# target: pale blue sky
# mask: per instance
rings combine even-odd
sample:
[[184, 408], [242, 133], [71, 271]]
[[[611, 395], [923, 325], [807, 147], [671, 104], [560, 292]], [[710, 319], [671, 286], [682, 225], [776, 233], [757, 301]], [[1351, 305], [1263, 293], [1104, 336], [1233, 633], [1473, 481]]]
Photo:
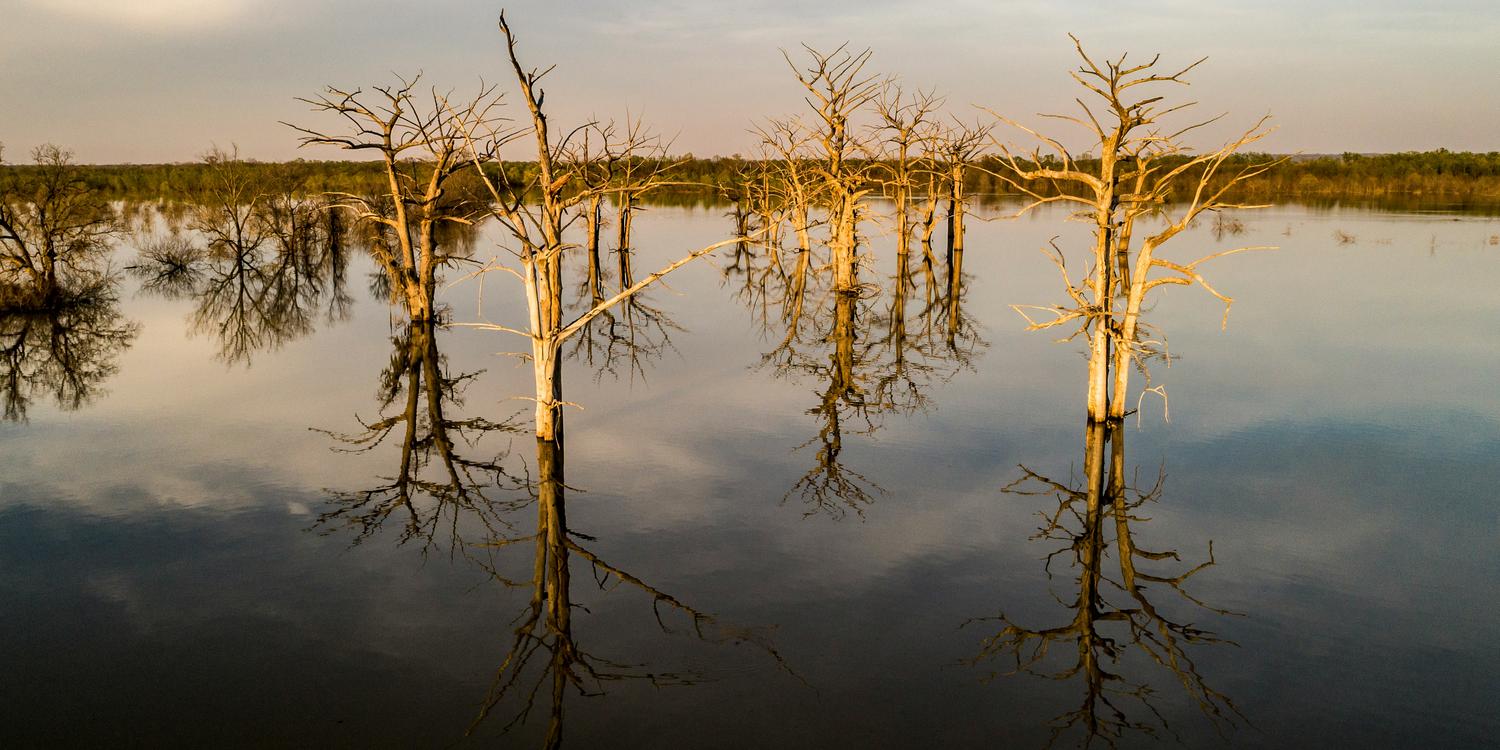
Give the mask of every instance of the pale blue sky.
[[[1252, 4], [1141, 0], [1042, 3], [1010, 0], [914, 3], [877, 0], [823, 2], [670, 0], [512, 0], [507, 6], [527, 64], [559, 66], [550, 79], [548, 104], [556, 121], [638, 112], [675, 141], [673, 151], [704, 155], [751, 151], [750, 121], [796, 110], [801, 100], [777, 49], [850, 43], [875, 50], [871, 69], [900, 76], [909, 86], [936, 87], [947, 94], [951, 111], [971, 116], [977, 103], [1021, 119], [1067, 107], [1076, 92], [1065, 72], [1074, 65], [1068, 31], [1102, 56], [1127, 52], [1180, 64], [1207, 55], [1188, 92], [1208, 115], [1227, 110], [1234, 125], [1271, 113], [1279, 127], [1263, 150], [1321, 152], [1432, 149], [1500, 151], [1500, 0], [1269, 0]], [[392, 72], [423, 70], [431, 83], [470, 91], [482, 77], [508, 85], [494, 21], [501, 4], [466, 0], [0, 0], [0, 137], [12, 162], [44, 140], [73, 149], [84, 162], [191, 160], [213, 144], [237, 143], [243, 155], [262, 159], [339, 158], [338, 152], [297, 150], [295, 137], [276, 121], [314, 122], [294, 96], [314, 94], [324, 83], [350, 87], [388, 82]]]

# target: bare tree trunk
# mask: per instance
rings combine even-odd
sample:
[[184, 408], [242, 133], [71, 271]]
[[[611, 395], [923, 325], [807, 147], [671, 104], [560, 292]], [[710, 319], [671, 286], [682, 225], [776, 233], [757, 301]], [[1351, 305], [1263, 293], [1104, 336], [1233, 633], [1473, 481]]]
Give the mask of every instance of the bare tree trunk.
[[834, 229], [834, 240], [831, 244], [835, 274], [835, 292], [842, 294], [853, 294], [858, 287], [857, 272], [857, 239], [856, 235], [857, 207], [854, 197], [848, 194], [841, 196], [836, 208], [836, 223]]
[[[1117, 202], [1116, 194], [1117, 182], [1115, 171], [1117, 156], [1114, 137], [1110, 137], [1102, 150], [1100, 161], [1100, 191], [1096, 197], [1095, 222], [1095, 272], [1090, 282], [1096, 302], [1100, 309], [1096, 311], [1090, 342], [1087, 412], [1089, 420], [1102, 421], [1109, 417], [1109, 390], [1110, 346], [1113, 306], [1113, 267], [1111, 253], [1114, 247], [1112, 233]], [[1124, 398], [1122, 392], [1117, 400]]]

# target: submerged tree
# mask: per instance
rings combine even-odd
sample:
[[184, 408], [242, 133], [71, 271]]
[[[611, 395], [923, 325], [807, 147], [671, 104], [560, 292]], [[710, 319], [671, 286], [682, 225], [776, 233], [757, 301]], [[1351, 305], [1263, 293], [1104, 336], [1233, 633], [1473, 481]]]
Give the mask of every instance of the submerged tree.
[[[936, 140], [936, 149], [941, 156], [941, 163], [946, 173], [948, 208], [946, 242], [947, 296], [951, 301], [962, 297], [965, 221], [968, 200], [965, 185], [967, 171], [980, 154], [993, 126], [979, 122], [972, 125], [957, 122], [943, 129]], [[958, 326], [957, 310], [949, 316], [950, 326]]]
[[807, 93], [806, 100], [815, 117], [807, 132], [815, 157], [812, 161], [817, 200], [826, 213], [829, 233], [828, 246], [832, 256], [835, 290], [843, 294], [858, 294], [858, 229], [865, 197], [870, 193], [873, 164], [869, 145], [860, 138], [853, 125], [852, 118], [880, 94], [882, 85], [877, 76], [866, 74], [863, 69], [872, 55], [869, 50], [851, 54], [843, 45], [826, 54], [803, 45], [809, 56], [807, 67], [802, 68], [783, 52], [788, 64]]
[[[526, 69], [519, 59], [515, 36], [502, 13], [498, 26], [505, 38], [508, 58], [529, 116], [529, 126], [502, 131], [488, 120], [462, 119], [471, 158], [478, 164], [490, 160], [507, 143], [530, 137], [534, 141], [536, 160], [534, 174], [518, 183], [495, 179], [484, 172], [479, 173], [491, 197], [490, 213], [516, 246], [509, 248], [520, 268], [495, 263], [483, 270], [509, 273], [520, 279], [528, 317], [525, 329], [483, 321], [470, 326], [519, 335], [529, 340], [535, 388], [535, 431], [538, 441], [539, 465], [559, 465], [544, 454], [555, 453], [562, 432], [562, 368], [564, 344], [596, 318], [687, 263], [739, 239], [728, 239], [693, 251], [628, 286], [608, 298], [590, 302], [583, 311], [568, 319], [567, 287], [564, 283], [564, 254], [575, 245], [564, 236], [567, 228], [577, 220], [580, 207], [588, 205], [587, 175], [596, 166], [579, 159], [575, 142], [590, 126], [575, 128], [555, 139], [543, 107], [545, 96], [538, 83], [549, 70]], [[603, 147], [601, 152], [627, 159], [635, 158], [625, 147], [643, 142], [633, 137]], [[615, 192], [640, 190], [641, 184], [616, 182], [606, 189]], [[554, 485], [560, 494], [562, 485], [560, 474]]]
[[72, 153], [49, 143], [32, 150], [33, 168], [24, 171], [0, 169], [0, 305], [46, 307], [57, 302], [68, 293], [67, 286], [89, 287], [108, 273], [102, 268], [110, 247], [108, 242], [121, 229], [114, 209], [97, 193], [90, 189], [80, 170], [72, 163]]
[[[881, 181], [892, 204], [896, 237], [896, 294], [904, 296], [907, 287], [912, 285], [909, 268], [910, 244], [912, 238], [911, 207], [923, 169], [919, 167], [921, 154], [932, 146], [939, 133], [934, 117], [942, 101], [934, 92], [919, 92], [907, 96], [897, 84], [888, 83], [874, 105], [881, 119], [878, 129], [884, 149], [879, 164], [885, 172]], [[927, 163], [925, 171], [930, 171], [933, 165]]]
[[345, 134], [287, 124], [303, 134], [302, 145], [329, 145], [352, 151], [374, 151], [381, 159], [386, 184], [384, 194], [376, 197], [334, 193], [340, 207], [374, 230], [381, 241], [371, 242], [372, 253], [391, 285], [391, 291], [412, 319], [433, 317], [438, 270], [460, 258], [440, 242], [440, 235], [449, 224], [470, 224], [487, 212], [482, 202], [460, 189], [456, 177], [493, 159], [495, 154], [467, 137], [470, 132], [498, 126], [500, 97], [493, 87], [485, 87], [462, 105], [436, 89], [419, 91], [419, 76], [389, 86], [375, 87], [372, 93], [328, 87], [322, 95], [304, 100], [316, 111], [339, 116], [346, 123]]
[[[1210, 152], [1194, 154], [1182, 136], [1219, 118], [1171, 129], [1162, 119], [1192, 104], [1169, 105], [1149, 87], [1187, 83], [1183, 77], [1203, 60], [1171, 73], [1158, 72], [1157, 59], [1128, 66], [1125, 57], [1097, 64], [1074, 37], [1075, 47], [1084, 64], [1071, 74], [1075, 81], [1105, 103], [1103, 119], [1081, 98], [1081, 116], [1051, 115], [1086, 129], [1100, 156], [1087, 162], [1076, 159], [1060, 141], [1001, 117], [1041, 142], [1024, 160], [1001, 144], [1006, 169], [997, 176], [1032, 199], [1021, 213], [1047, 203], [1062, 202], [1081, 207], [1077, 217], [1094, 224], [1094, 247], [1083, 280], [1073, 282], [1060, 250], [1053, 255], [1071, 302], [1050, 307], [1016, 306], [1033, 330], [1076, 324], [1068, 339], [1083, 335], [1088, 339], [1089, 377], [1087, 408], [1090, 420], [1121, 419], [1126, 411], [1129, 370], [1132, 365], [1144, 369], [1149, 358], [1163, 352], [1159, 341], [1146, 336], [1140, 318], [1148, 292], [1164, 284], [1199, 285], [1224, 303], [1226, 319], [1231, 300], [1208, 283], [1197, 268], [1208, 260], [1259, 247], [1241, 247], [1214, 252], [1187, 263], [1158, 257], [1158, 250], [1206, 212], [1258, 207], [1234, 203], [1227, 198], [1234, 186], [1263, 173], [1277, 162], [1248, 162], [1232, 158], [1239, 150], [1269, 134], [1265, 119]], [[1137, 227], [1152, 218], [1160, 218], [1161, 228]], [[1027, 310], [1042, 310], [1052, 315], [1037, 321]]]

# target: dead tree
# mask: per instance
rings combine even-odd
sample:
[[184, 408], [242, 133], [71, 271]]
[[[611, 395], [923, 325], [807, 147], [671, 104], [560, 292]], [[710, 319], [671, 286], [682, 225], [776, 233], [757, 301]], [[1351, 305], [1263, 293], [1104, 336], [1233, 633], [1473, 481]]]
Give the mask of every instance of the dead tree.
[[923, 272], [927, 286], [929, 302], [936, 298], [936, 258], [932, 246], [932, 238], [936, 228], [938, 209], [944, 196], [949, 192], [946, 183], [949, 177], [946, 170], [941, 169], [941, 161], [937, 137], [924, 141], [924, 152], [920, 162], [921, 168], [914, 170], [918, 182], [925, 181], [919, 212], [920, 242], [923, 258]]
[[583, 189], [587, 195], [583, 217], [585, 228], [585, 247], [587, 262], [586, 287], [590, 299], [596, 304], [604, 299], [604, 272], [601, 255], [604, 203], [610, 187], [614, 184], [620, 155], [609, 147], [615, 139], [615, 125], [594, 123], [584, 130], [577, 152], [569, 160], [578, 163]]
[[628, 116], [617, 141], [611, 146], [617, 155], [614, 161], [614, 182], [609, 191], [616, 205], [617, 221], [616, 249], [621, 289], [634, 284], [632, 233], [634, 216], [640, 209], [642, 198], [662, 184], [662, 172], [671, 165], [666, 158], [666, 147], [660, 138], [647, 130], [641, 118]]
[[[507, 272], [521, 280], [529, 318], [524, 329], [486, 321], [465, 325], [519, 335], [529, 341], [535, 389], [535, 430], [540, 464], [547, 463], [555, 468], [557, 477], [542, 476], [543, 504], [558, 501], [563, 490], [561, 460], [542, 462], [542, 455], [557, 455], [557, 444], [562, 440], [562, 346], [592, 320], [688, 262], [739, 240], [731, 239], [694, 250], [605, 299], [592, 303], [570, 320], [565, 319], [564, 253], [573, 246], [563, 235], [587, 199], [581, 163], [566, 156], [575, 152], [574, 142], [589, 126], [578, 127], [554, 140], [543, 106], [545, 95], [538, 85], [548, 70], [526, 69], [519, 59], [516, 39], [502, 12], [498, 25], [505, 39], [507, 56], [529, 117], [529, 126], [503, 131], [488, 122], [464, 132], [472, 160], [481, 164], [493, 158], [504, 144], [529, 137], [534, 144], [537, 163], [533, 178], [521, 185], [495, 180], [485, 171], [478, 172], [491, 199], [491, 213], [514, 243], [508, 250], [519, 264], [518, 268], [497, 261], [480, 272]], [[643, 184], [613, 185], [614, 192], [637, 191]], [[635, 157], [627, 151], [620, 158], [627, 160]], [[555, 491], [557, 500], [546, 497]]]
[[[1074, 284], [1060, 250], [1053, 253], [1071, 303], [1048, 307], [1016, 306], [1033, 331], [1067, 325], [1077, 326], [1065, 341], [1084, 334], [1089, 342], [1088, 418], [1121, 419], [1126, 411], [1129, 364], [1144, 368], [1147, 359], [1160, 351], [1160, 342], [1142, 336], [1141, 312], [1147, 292], [1163, 284], [1198, 285], [1225, 303], [1226, 323], [1230, 298], [1217, 292], [1199, 273], [1198, 265], [1217, 257], [1261, 247], [1241, 247], [1215, 252], [1185, 264], [1156, 256], [1159, 248], [1189, 226], [1200, 214], [1231, 208], [1254, 208], [1229, 202], [1225, 197], [1235, 185], [1267, 171], [1276, 161], [1234, 166], [1229, 157], [1269, 133], [1265, 119], [1208, 153], [1193, 154], [1182, 136], [1219, 118], [1170, 129], [1162, 118], [1192, 104], [1165, 105], [1161, 95], [1150, 95], [1137, 88], [1186, 83], [1183, 76], [1203, 60], [1171, 73], [1157, 72], [1157, 57], [1143, 64], [1127, 65], [1125, 56], [1098, 64], [1073, 40], [1083, 64], [1071, 74], [1075, 81], [1103, 101], [1107, 111], [1103, 120], [1080, 98], [1081, 116], [1051, 115], [1084, 128], [1099, 148], [1099, 158], [1081, 163], [1058, 140], [1004, 118], [999, 118], [1034, 137], [1041, 143], [1022, 159], [1001, 144], [1005, 169], [996, 175], [1032, 200], [1018, 214], [1047, 203], [1062, 202], [1079, 207], [1079, 217], [1094, 224], [1094, 247], [1084, 279]], [[1142, 238], [1136, 236], [1136, 220], [1150, 216], [1160, 216], [1165, 227]], [[1044, 311], [1052, 317], [1036, 320], [1029, 311]], [[1169, 275], [1151, 278], [1157, 268]]]
[[829, 226], [829, 245], [835, 274], [835, 289], [838, 293], [856, 294], [858, 285], [857, 274], [858, 226], [863, 208], [862, 201], [870, 191], [870, 173], [873, 163], [868, 145], [858, 137], [850, 120], [879, 94], [882, 85], [877, 76], [864, 74], [863, 69], [872, 54], [868, 49], [853, 55], [843, 45], [827, 54], [803, 45], [811, 60], [806, 69], [800, 68], [783, 50], [783, 55], [807, 93], [806, 102], [814, 114], [811, 136], [817, 156], [815, 171], [818, 178], [817, 195], [826, 213]]
[[792, 287], [791, 294], [784, 296], [783, 316], [793, 328], [798, 324], [805, 300], [809, 275], [812, 270], [812, 250], [811, 231], [815, 226], [812, 214], [819, 182], [809, 150], [813, 142], [813, 134], [795, 118], [771, 119], [756, 129], [767, 152], [765, 161], [776, 172], [774, 181], [778, 188], [776, 199], [782, 206], [781, 214], [785, 215], [797, 240], [797, 256], [795, 264], [788, 273]]
[[910, 210], [916, 179], [916, 161], [922, 149], [934, 136], [932, 117], [943, 101], [933, 92], [918, 92], [907, 97], [898, 85], [889, 82], [874, 105], [881, 120], [876, 131], [881, 135], [884, 148], [881, 163], [886, 173], [882, 180], [887, 196], [892, 200], [896, 237], [897, 293], [904, 296], [906, 289], [912, 285], [909, 268], [912, 229]]
[[391, 242], [373, 244], [375, 258], [392, 284], [392, 289], [413, 319], [433, 316], [438, 269], [457, 259], [439, 245], [439, 232], [448, 223], [470, 224], [485, 213], [483, 206], [451, 193], [456, 175], [492, 160], [495, 153], [476, 149], [465, 133], [497, 127], [500, 98], [492, 86], [484, 87], [468, 101], [461, 104], [435, 89], [418, 91], [419, 75], [393, 85], [373, 88], [373, 93], [329, 87], [318, 97], [301, 99], [317, 112], [336, 115], [346, 123], [344, 135], [283, 123], [303, 134], [302, 145], [329, 145], [352, 151], [375, 151], [383, 161], [387, 193], [378, 201], [350, 194], [334, 194], [341, 206], [359, 221], [377, 227]]
[[[965, 230], [964, 220], [967, 200], [965, 189], [966, 171], [982, 151], [992, 127], [982, 123], [968, 125], [956, 120], [953, 125], [943, 130], [937, 139], [936, 148], [941, 155], [948, 189], [947, 239], [946, 256], [948, 299], [955, 301], [961, 297], [962, 271]], [[957, 309], [949, 315], [950, 326], [957, 326]]]

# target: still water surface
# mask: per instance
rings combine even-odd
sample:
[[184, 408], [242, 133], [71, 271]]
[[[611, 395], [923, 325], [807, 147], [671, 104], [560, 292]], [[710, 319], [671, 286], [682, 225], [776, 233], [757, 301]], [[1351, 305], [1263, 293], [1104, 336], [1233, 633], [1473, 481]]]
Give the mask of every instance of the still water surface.
[[[1206, 224], [1178, 240], [1175, 257], [1198, 257], [1230, 243], [1281, 246], [1217, 260], [1210, 278], [1236, 301], [1224, 331], [1218, 304], [1199, 290], [1168, 288], [1151, 314], [1177, 359], [1152, 371], [1170, 401], [1148, 393], [1122, 432], [1124, 498], [1092, 514], [1076, 502], [1088, 461], [1082, 347], [1026, 331], [1009, 304], [1060, 302], [1058, 275], [1038, 247], [1088, 241], [1061, 213], [971, 225], [958, 318], [918, 280], [902, 315], [892, 315], [890, 241], [872, 229], [867, 295], [845, 311], [815, 293], [803, 334], [789, 339], [760, 280], [767, 262], [725, 252], [681, 270], [641, 301], [633, 351], [628, 328], [601, 326], [566, 369], [568, 486], [569, 637], [541, 628], [533, 606], [535, 543], [502, 544], [538, 530], [525, 482], [535, 469], [531, 438], [504, 423], [529, 414], [530, 375], [508, 335], [457, 327], [411, 331], [369, 288], [373, 264], [354, 256], [337, 283], [321, 270], [296, 283], [226, 272], [174, 291], [128, 275], [118, 307], [70, 324], [84, 374], [27, 364], [29, 396], [0, 427], [0, 740], [5, 745], [537, 746], [551, 736], [577, 747], [845, 747], [1150, 745], [1162, 737], [1194, 746], [1482, 747], [1500, 736], [1500, 388], [1500, 222], [1489, 217], [1289, 206], [1242, 215], [1244, 234], [1217, 239]], [[726, 236], [724, 208], [655, 207], [636, 220], [640, 270]], [[444, 288], [451, 321], [517, 320], [504, 279], [489, 277], [480, 311], [475, 281]], [[410, 510], [398, 500], [409, 404], [416, 447]], [[159, 221], [121, 243], [115, 266], [131, 265], [136, 247], [165, 231]], [[439, 405], [452, 451], [433, 450], [432, 405]], [[487, 257], [497, 237], [484, 230], [474, 252]]]

